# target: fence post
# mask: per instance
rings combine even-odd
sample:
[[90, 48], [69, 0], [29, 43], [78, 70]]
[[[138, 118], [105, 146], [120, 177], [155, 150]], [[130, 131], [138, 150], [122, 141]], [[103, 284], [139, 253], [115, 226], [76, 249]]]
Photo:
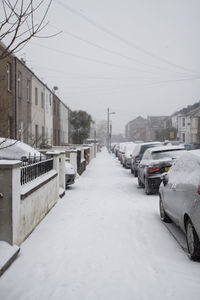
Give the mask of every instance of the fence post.
[[1, 160], [0, 163], [0, 240], [5, 241], [12, 245], [16, 243], [17, 237], [20, 209], [20, 166], [22, 165], [21, 161], [11, 160], [12, 161], [6, 160]]
[[73, 166], [75, 168], [76, 174], [77, 172], [77, 150], [70, 150], [70, 162]]
[[59, 176], [60, 178], [59, 169], [59, 162], [60, 152], [58, 151], [49, 151], [47, 153], [46, 151], [46, 155], [49, 157], [52, 157], [53, 159], [53, 169], [56, 170], [58, 174], [57, 178], [57, 182], [58, 196], [59, 194], [59, 190], [60, 180]]

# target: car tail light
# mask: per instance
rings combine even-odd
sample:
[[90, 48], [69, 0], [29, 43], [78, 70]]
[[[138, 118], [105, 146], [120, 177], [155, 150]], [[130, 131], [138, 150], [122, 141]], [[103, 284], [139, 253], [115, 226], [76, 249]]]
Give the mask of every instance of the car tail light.
[[157, 172], [161, 170], [161, 167], [159, 166], [149, 166], [148, 168], [148, 172], [151, 173]]
[[200, 194], [200, 184], [198, 187], [198, 191], [197, 189], [198, 194]]

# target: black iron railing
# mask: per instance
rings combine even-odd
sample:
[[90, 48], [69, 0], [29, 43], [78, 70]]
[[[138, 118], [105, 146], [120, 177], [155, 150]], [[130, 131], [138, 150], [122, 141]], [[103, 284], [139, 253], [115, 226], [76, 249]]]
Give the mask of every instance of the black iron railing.
[[38, 155], [35, 154], [31, 156], [29, 152], [29, 155], [27, 156], [22, 156], [21, 159], [24, 167], [25, 166], [26, 166], [37, 162], [46, 160], [46, 157], [43, 155], [42, 154]]
[[53, 158], [52, 158], [45, 160], [41, 161], [31, 164], [24, 165], [20, 168], [21, 170], [21, 185], [22, 185], [31, 181], [44, 174], [53, 169]]

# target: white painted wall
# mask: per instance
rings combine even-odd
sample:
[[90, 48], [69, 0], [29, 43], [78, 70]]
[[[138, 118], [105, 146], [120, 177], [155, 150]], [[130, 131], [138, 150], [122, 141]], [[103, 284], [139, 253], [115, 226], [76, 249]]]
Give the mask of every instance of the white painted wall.
[[[57, 179], [57, 176], [48, 182], [43, 185], [31, 193], [26, 197], [20, 201], [20, 205], [19, 222], [18, 229], [15, 241], [16, 245], [20, 245], [24, 240], [34, 229], [38, 224], [45, 216], [51, 208], [55, 205], [58, 200], [59, 190]], [[30, 190], [33, 184], [30, 183]], [[52, 175], [56, 172], [53, 170]], [[45, 179], [45, 176], [42, 177]]]

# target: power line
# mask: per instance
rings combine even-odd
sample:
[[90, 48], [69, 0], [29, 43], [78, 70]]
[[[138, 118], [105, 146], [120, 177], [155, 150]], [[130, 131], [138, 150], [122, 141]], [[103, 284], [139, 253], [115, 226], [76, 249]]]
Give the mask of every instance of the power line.
[[[138, 64], [159, 70], [163, 72], [171, 72], [179, 74], [185, 74], [185, 71], [184, 73], [182, 72], [173, 71], [169, 69], [163, 69], [163, 67], [161, 67], [149, 64], [142, 62], [135, 58], [128, 56], [116, 51], [112, 50], [111, 50], [100, 45], [82, 38], [82, 37], [79, 36], [68, 31], [62, 29], [62, 34], [63, 33], [89, 45], [95, 47], [108, 53], [116, 55], [122, 58], [127, 60], [136, 62]], [[61, 30], [57, 27], [53, 25], [49, 25], [49, 26], [58, 30]]]
[[97, 28], [107, 34], [118, 40], [135, 49], [140, 52], [144, 53], [144, 54], [153, 58], [169, 65], [188, 72], [193, 73], [200, 73], [199, 71], [188, 69], [172, 62], [149, 51], [143, 48], [119, 35], [102, 25], [98, 23], [92, 19], [86, 16], [80, 12], [73, 8], [67, 4], [59, 0], [54, 0], [55, 2], [63, 7], [67, 10], [76, 15], [82, 19], [86, 21], [93, 26]]

